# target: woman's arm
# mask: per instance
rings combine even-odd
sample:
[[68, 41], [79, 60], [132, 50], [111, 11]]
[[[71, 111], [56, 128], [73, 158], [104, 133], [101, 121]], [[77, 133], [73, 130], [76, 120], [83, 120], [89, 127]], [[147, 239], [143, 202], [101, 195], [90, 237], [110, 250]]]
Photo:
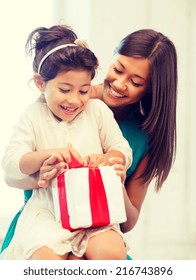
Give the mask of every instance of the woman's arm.
[[123, 232], [127, 232], [131, 230], [135, 225], [139, 217], [140, 211], [147, 192], [148, 187], [149, 183], [144, 184], [141, 178], [139, 178], [143, 173], [145, 170], [148, 163], [148, 158], [147, 156], [143, 159], [142, 159], [138, 166], [133, 175], [128, 178], [126, 182], [126, 186], [123, 189], [125, 204], [127, 217], [127, 221], [126, 222], [121, 224], [121, 229]]
[[18, 179], [12, 178], [6, 175], [4, 175], [4, 179], [7, 185], [11, 187], [17, 188], [23, 190], [31, 190], [39, 187], [38, 184], [38, 173], [35, 174], [30, 176], [27, 176], [22, 179]]
[[102, 99], [103, 88], [103, 84], [98, 84], [100, 85], [93, 85], [92, 84], [91, 89], [90, 93], [91, 97], [92, 98]]

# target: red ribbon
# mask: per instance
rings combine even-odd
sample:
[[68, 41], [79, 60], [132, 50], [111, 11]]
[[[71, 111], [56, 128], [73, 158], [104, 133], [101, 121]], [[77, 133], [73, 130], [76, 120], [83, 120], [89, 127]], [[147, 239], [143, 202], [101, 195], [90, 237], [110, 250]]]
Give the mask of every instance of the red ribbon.
[[[103, 226], [110, 224], [110, 219], [108, 206], [106, 194], [100, 171], [98, 167], [86, 167], [89, 168], [89, 198], [91, 211], [92, 221], [92, 226], [90, 227]], [[60, 205], [60, 213], [62, 226], [67, 229], [72, 230], [77, 230], [71, 228], [70, 223], [70, 217], [68, 212], [68, 208], [66, 190], [65, 177], [65, 173], [61, 173], [57, 178], [58, 186], [58, 193]], [[75, 159], [73, 155], [71, 155], [71, 161], [68, 165], [70, 169], [73, 168], [78, 168], [85, 167]]]

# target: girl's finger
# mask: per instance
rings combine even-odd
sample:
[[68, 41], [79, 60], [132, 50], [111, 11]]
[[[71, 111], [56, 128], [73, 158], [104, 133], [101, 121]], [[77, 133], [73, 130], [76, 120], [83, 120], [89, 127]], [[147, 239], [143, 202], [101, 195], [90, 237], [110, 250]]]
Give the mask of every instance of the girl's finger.
[[56, 175], [58, 171], [55, 167], [54, 169], [53, 169], [50, 171], [44, 173], [43, 176], [44, 180], [47, 180], [48, 181], [54, 178]]
[[[68, 149], [70, 154], [71, 153], [73, 155], [76, 160], [82, 164], [84, 164], [83, 160], [81, 156], [78, 151], [73, 148], [72, 144], [68, 144]], [[70, 160], [71, 162], [71, 159]]]
[[57, 160], [57, 156], [53, 154], [54, 155], [51, 155], [48, 159], [44, 161], [43, 165], [50, 165], [55, 164], [55, 163]]
[[112, 158], [108, 158], [108, 162], [112, 165], [116, 163], [123, 164], [123, 162], [122, 158], [118, 157], [110, 157]]

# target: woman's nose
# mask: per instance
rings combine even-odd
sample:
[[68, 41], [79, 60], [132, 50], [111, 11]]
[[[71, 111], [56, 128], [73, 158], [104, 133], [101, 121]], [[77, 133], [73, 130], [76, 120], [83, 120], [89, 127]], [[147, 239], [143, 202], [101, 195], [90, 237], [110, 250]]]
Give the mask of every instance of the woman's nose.
[[116, 89], [123, 91], [126, 90], [127, 86], [125, 80], [123, 79], [115, 79], [117, 80], [113, 81], [113, 85], [114, 85]]

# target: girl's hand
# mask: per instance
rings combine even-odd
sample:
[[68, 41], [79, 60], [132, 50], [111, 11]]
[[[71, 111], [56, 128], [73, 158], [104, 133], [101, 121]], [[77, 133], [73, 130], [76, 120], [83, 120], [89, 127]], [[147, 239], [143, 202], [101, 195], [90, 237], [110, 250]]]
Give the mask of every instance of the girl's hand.
[[121, 181], [123, 185], [124, 184], [126, 177], [126, 169], [123, 163], [123, 162], [122, 158], [118, 157], [112, 157], [108, 159], [109, 163], [109, 165], [113, 166], [115, 171], [116, 171], [116, 174], [121, 177]]
[[109, 165], [108, 162], [107, 158], [105, 154], [91, 154], [82, 158], [83, 161], [85, 166], [92, 167], [96, 167], [100, 165], [100, 164], [105, 165]]
[[86, 166], [90, 167], [103, 166], [113, 166], [115, 171], [116, 171], [116, 174], [121, 177], [121, 180], [123, 185], [126, 178], [126, 169], [123, 163], [123, 159], [120, 157], [108, 157], [108, 155], [106, 154], [91, 154], [83, 158], [83, 162], [84, 160], [86, 162]]
[[82, 158], [82, 159], [85, 164], [85, 166], [91, 167], [102, 166], [114, 165], [114, 163], [123, 164], [123, 159], [120, 157], [116, 156], [112, 156], [108, 153], [104, 154], [91, 154]]
[[39, 173], [38, 182], [38, 186], [44, 188], [45, 188], [49, 187], [52, 179], [53, 179], [60, 174], [64, 172], [68, 169], [68, 165], [71, 161], [71, 153], [75, 158], [76, 160], [83, 164], [84, 164], [84, 162], [81, 157], [79, 153], [73, 148], [71, 144], [69, 144], [66, 148], [62, 149], [56, 149], [53, 153], [48, 159], [43, 162], [43, 164], [40, 169]]

